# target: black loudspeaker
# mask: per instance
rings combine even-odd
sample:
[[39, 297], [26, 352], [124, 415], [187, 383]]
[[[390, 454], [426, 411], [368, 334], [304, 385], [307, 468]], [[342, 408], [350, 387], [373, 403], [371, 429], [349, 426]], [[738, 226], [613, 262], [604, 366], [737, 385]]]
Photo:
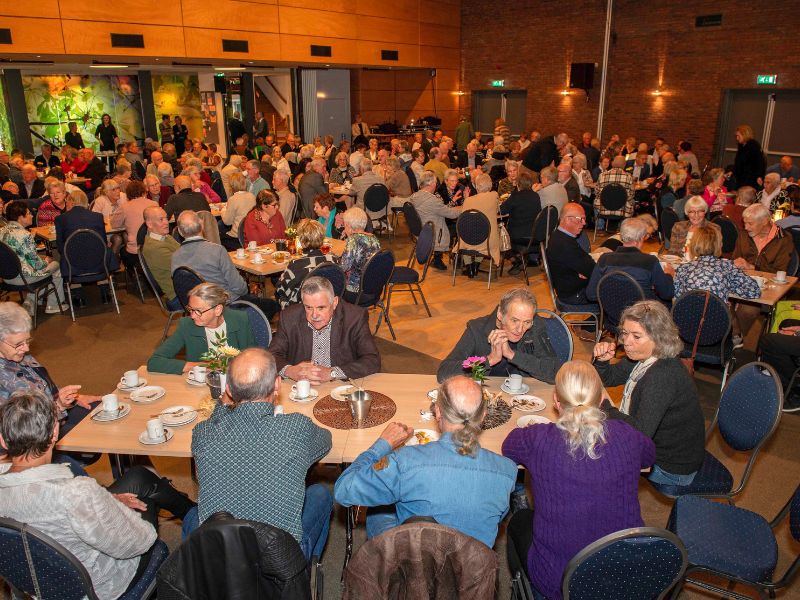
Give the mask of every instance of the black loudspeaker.
[[215, 92], [222, 93], [226, 93], [226, 80], [224, 76], [214, 76], [214, 84]]
[[569, 87], [572, 88], [586, 90], [591, 90], [593, 87], [594, 71], [595, 67], [594, 63], [571, 63], [569, 82]]

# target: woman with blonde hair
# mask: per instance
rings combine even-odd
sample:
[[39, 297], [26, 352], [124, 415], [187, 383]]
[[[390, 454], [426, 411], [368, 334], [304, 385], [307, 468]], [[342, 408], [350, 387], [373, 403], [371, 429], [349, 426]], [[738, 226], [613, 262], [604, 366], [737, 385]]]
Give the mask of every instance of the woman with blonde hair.
[[754, 139], [754, 134], [750, 125], [741, 125], [736, 128], [735, 134], [737, 145], [737, 150], [734, 161], [734, 175], [737, 187], [750, 186], [760, 190], [763, 183], [763, 179], [766, 169], [766, 163], [762, 149], [758, 141]]
[[518, 428], [512, 431], [503, 443], [502, 453], [530, 471], [535, 510], [523, 509], [516, 512], [508, 525], [508, 559], [512, 572], [525, 568], [538, 594], [552, 600], [561, 599], [561, 580], [564, 569], [573, 556], [585, 546], [610, 533], [623, 529], [643, 525], [638, 498], [638, 482], [641, 469], [652, 465], [655, 459], [655, 447], [653, 441], [623, 421], [607, 419], [600, 407], [606, 394], [599, 376], [590, 363], [575, 360], [563, 365], [556, 376], [553, 398], [558, 415], [555, 423]]
[[[189, 316], [179, 319], [175, 333], [161, 343], [148, 360], [147, 367], [150, 372], [177, 374], [187, 374], [195, 365], [205, 365], [201, 357], [213, 346], [219, 345], [223, 339], [224, 344], [240, 350], [257, 346], [249, 322], [247, 312], [226, 308], [230, 295], [219, 285], [206, 282], [196, 286], [189, 291], [186, 309]], [[182, 351], [185, 355], [183, 359], [176, 358]]]

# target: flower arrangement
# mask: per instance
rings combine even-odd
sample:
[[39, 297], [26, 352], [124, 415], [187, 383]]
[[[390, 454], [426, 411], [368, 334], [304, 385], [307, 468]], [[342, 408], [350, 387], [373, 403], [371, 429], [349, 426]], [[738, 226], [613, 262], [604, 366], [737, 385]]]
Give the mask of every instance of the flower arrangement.
[[296, 228], [292, 227], [287, 227], [285, 230], [285, 235], [287, 239], [291, 240], [296, 238], [298, 234]]
[[486, 358], [481, 356], [470, 356], [462, 362], [463, 369], [470, 370], [472, 379], [482, 384], [486, 379], [488, 375], [486, 364]]
[[208, 363], [208, 369], [213, 372], [226, 373], [229, 361], [240, 353], [240, 350], [228, 345], [226, 336], [216, 332], [215, 338], [208, 351], [203, 354], [200, 358]]

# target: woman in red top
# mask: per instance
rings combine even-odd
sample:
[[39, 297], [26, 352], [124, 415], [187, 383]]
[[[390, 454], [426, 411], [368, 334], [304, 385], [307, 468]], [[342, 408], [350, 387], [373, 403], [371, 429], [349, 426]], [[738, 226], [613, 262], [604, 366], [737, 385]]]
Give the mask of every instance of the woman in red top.
[[279, 210], [278, 198], [272, 190], [265, 189], [260, 191], [256, 199], [256, 205], [246, 216], [243, 222], [245, 246], [251, 241], [255, 241], [259, 245], [270, 243], [275, 239], [285, 239], [286, 224], [283, 217]]

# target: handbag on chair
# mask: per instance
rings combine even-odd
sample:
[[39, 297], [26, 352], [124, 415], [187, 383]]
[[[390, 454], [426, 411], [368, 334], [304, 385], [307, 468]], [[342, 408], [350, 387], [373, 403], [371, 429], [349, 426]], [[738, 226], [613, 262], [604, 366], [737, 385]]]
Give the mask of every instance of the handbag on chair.
[[698, 345], [707, 311], [710, 296], [710, 292], [706, 290], [704, 304], [699, 323], [698, 329], [694, 341], [691, 356], [689, 357], [683, 357], [680, 359], [691, 375], [694, 375], [695, 369], [694, 362], [697, 352]]

